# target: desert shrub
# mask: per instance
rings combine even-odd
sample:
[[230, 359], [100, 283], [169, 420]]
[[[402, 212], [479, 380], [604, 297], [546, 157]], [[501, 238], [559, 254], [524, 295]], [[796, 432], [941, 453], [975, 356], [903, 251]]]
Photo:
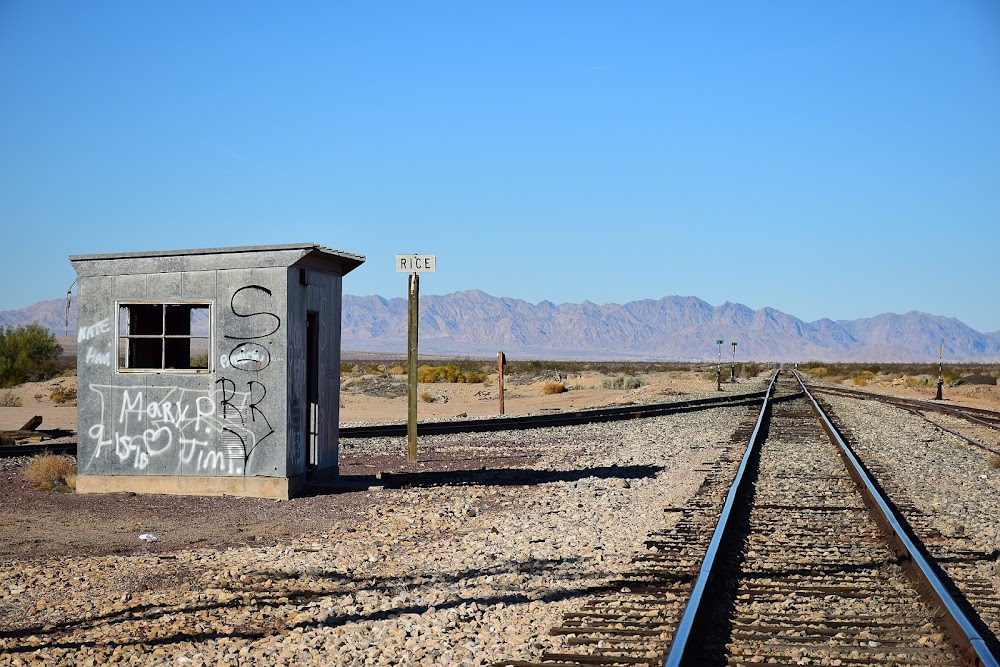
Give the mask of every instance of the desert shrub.
[[958, 368], [950, 368], [942, 370], [941, 378], [946, 383], [951, 383], [956, 381], [962, 377], [967, 371], [966, 369]]
[[419, 394], [420, 400], [425, 403], [431, 403], [435, 400], [432, 394], [428, 391], [424, 391]]
[[77, 389], [72, 386], [60, 386], [55, 387], [51, 392], [51, 400], [57, 404], [63, 404], [71, 401], [77, 399]]
[[31, 459], [25, 468], [24, 472], [25, 478], [40, 490], [64, 490], [75, 489], [76, 477], [76, 462], [68, 456], [45, 453], [37, 455]]
[[407, 370], [405, 366], [398, 364], [390, 367], [388, 372], [392, 375], [407, 375]]
[[487, 376], [482, 372], [471, 370], [463, 370], [453, 363], [440, 366], [435, 366], [423, 365], [418, 368], [418, 382], [425, 383], [436, 383], [440, 382], [455, 383], [481, 383], [486, 381]]
[[619, 390], [624, 389], [624, 376], [620, 376], [613, 378], [603, 378], [601, 385], [603, 389], [608, 389]]
[[0, 386], [9, 387], [29, 381], [43, 380], [54, 376], [62, 370], [57, 361], [62, 349], [54, 335], [38, 324], [32, 323], [26, 325], [10, 328], [0, 327]]
[[9, 389], [0, 395], [0, 407], [22, 407], [22, 402], [20, 397], [14, 395], [12, 391]]
[[[641, 378], [636, 376], [626, 376], [622, 375], [612, 378], [604, 378], [601, 385], [604, 389], [627, 390], [635, 389], [645, 385], [645, 381]], [[715, 376], [713, 370], [711, 378], [714, 380]]]
[[929, 378], [925, 376], [903, 375], [903, 383], [905, 387], [912, 388], [929, 385]]
[[555, 382], [551, 381], [549, 382], [545, 382], [540, 392], [544, 395], [552, 395], [566, 392], [567, 388], [563, 382]]
[[645, 385], [646, 383], [642, 378], [633, 376], [624, 377], [624, 381], [623, 385], [626, 390], [637, 389]]
[[856, 386], [863, 387], [867, 385], [869, 381], [873, 379], [876, 374], [870, 370], [865, 370], [853, 376], [852, 381]]
[[1000, 469], [1000, 455], [992, 454], [989, 459], [989, 466], [994, 469]]

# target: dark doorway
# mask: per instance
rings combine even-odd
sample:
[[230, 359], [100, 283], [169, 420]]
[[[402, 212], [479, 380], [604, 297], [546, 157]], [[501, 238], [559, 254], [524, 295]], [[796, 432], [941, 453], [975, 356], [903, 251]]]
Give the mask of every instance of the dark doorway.
[[317, 312], [309, 311], [307, 317], [306, 368], [306, 407], [308, 455], [307, 474], [310, 479], [314, 478], [318, 463], [319, 431], [318, 427], [319, 377], [319, 318]]

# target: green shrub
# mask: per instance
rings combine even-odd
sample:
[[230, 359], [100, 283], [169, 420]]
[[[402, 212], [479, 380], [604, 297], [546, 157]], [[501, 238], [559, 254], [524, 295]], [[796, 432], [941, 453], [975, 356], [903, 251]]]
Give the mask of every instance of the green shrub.
[[637, 389], [645, 385], [645, 381], [639, 377], [629, 376], [624, 379], [624, 387], [626, 390]]
[[601, 385], [603, 389], [607, 389], [618, 390], [624, 389], [624, 376], [619, 376], [614, 378], [603, 378]]
[[606, 389], [623, 390], [629, 390], [638, 388], [647, 384], [642, 378], [635, 376], [618, 376], [613, 378], [606, 378], [602, 379], [602, 388]]
[[57, 357], [63, 352], [54, 335], [40, 325], [34, 323], [7, 329], [0, 327], [0, 386], [7, 387], [14, 386], [29, 381], [39, 381], [55, 376], [61, 370], [57, 363]]

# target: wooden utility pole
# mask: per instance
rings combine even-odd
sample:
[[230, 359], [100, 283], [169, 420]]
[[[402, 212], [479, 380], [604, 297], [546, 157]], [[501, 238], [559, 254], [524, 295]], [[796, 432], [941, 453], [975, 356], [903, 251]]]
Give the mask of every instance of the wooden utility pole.
[[407, 463], [417, 463], [417, 420], [418, 332], [419, 294], [419, 274], [415, 272], [409, 275], [408, 304], [408, 355], [407, 359], [408, 387], [408, 440]]
[[506, 361], [504, 353], [502, 351], [498, 353], [499, 389], [499, 413], [502, 417], [504, 413], [504, 368]]
[[408, 422], [407, 429], [408, 439], [407, 462], [412, 464], [417, 462], [417, 422], [418, 344], [419, 294], [419, 279], [418, 272], [436, 272], [436, 256], [414, 254], [410, 255], [396, 254], [396, 272], [410, 273], [408, 285], [408, 343], [407, 348], [408, 400]]

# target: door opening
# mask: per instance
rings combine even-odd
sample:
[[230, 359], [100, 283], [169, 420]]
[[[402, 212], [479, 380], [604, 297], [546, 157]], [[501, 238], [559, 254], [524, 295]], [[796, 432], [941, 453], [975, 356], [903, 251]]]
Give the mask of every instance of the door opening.
[[310, 479], [315, 478], [319, 459], [319, 381], [319, 326], [318, 313], [310, 311], [307, 315], [306, 328], [307, 333], [306, 350], [306, 408], [307, 438], [308, 455], [307, 474]]

